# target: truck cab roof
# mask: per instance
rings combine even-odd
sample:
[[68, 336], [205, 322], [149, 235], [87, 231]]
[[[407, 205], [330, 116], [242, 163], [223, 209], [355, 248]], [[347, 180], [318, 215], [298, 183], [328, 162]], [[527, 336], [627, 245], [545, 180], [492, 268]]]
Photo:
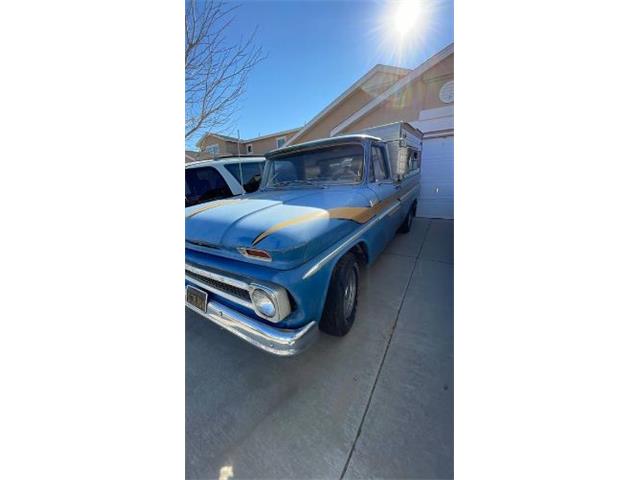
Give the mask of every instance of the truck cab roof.
[[361, 142], [368, 139], [375, 141], [380, 141], [380, 138], [365, 134], [347, 134], [349, 135], [344, 135], [319, 139], [284, 147], [268, 152], [265, 156], [266, 159], [284, 154], [298, 151], [347, 143], [356, 142]]

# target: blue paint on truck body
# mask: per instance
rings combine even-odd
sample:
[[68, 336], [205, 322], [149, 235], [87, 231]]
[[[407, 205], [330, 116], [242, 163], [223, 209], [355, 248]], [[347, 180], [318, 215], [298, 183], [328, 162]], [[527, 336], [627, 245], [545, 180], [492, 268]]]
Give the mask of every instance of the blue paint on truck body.
[[[338, 145], [355, 145], [363, 147], [362, 181], [346, 185], [292, 185], [281, 188], [269, 188], [264, 184], [254, 193], [189, 207], [185, 211], [186, 265], [251, 283], [271, 285], [285, 290], [290, 302], [290, 314], [275, 323], [265, 319], [249, 306], [234, 302], [233, 296], [220, 296], [214, 287], [207, 291], [209, 298], [236, 310], [269, 328], [288, 330], [301, 328], [321, 318], [333, 269], [343, 254], [356, 246], [365, 254], [366, 262], [371, 263], [380, 255], [416, 203], [419, 190], [419, 169], [398, 180], [376, 181], [372, 169], [372, 147], [381, 143], [379, 139], [364, 135], [351, 135], [283, 148], [267, 154], [266, 173], [273, 158], [291, 153], [311, 151]], [[254, 248], [267, 252], [271, 261], [249, 257], [241, 250]], [[186, 284], [205, 290], [207, 285], [193, 280], [187, 271]], [[246, 294], [233, 290], [232, 295]]]

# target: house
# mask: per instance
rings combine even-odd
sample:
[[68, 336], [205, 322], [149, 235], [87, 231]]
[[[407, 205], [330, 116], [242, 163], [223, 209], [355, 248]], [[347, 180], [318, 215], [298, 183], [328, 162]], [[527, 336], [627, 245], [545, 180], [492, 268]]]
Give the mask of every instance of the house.
[[185, 150], [185, 163], [188, 163], [196, 161], [213, 159], [214, 157], [206, 152], [202, 152]]
[[[304, 127], [240, 142], [241, 153], [264, 153], [280, 146], [300, 143], [319, 138], [357, 132], [370, 127], [400, 121], [407, 121], [424, 133], [421, 175], [421, 192], [418, 202], [418, 216], [453, 219], [453, 204], [454, 70], [454, 45], [450, 44], [413, 70], [384, 65], [376, 65], [307, 123]], [[230, 137], [208, 134], [203, 137], [197, 145], [205, 152], [208, 146], [215, 144], [224, 149], [223, 140]], [[238, 141], [231, 138], [237, 152]], [[251, 146], [252, 152], [245, 151]]]
[[453, 219], [454, 215], [453, 169], [454, 145], [454, 48], [451, 44], [428, 59], [370, 102], [341, 121], [330, 132], [332, 136], [359, 131], [365, 128], [403, 120], [407, 121], [424, 133], [423, 142], [421, 173], [421, 192], [418, 201], [417, 215], [422, 217]]
[[214, 156], [228, 154], [249, 154], [262, 155], [271, 150], [282, 147], [301, 128], [297, 128], [248, 139], [240, 139], [213, 133], [207, 133], [198, 141], [196, 145], [200, 150]]

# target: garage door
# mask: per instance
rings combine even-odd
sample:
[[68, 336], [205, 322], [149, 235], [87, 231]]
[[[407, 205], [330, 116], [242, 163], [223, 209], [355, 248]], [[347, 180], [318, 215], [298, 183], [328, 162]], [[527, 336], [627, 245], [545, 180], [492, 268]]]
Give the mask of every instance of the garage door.
[[427, 138], [423, 140], [421, 171], [421, 191], [418, 201], [417, 216], [435, 218], [453, 219], [453, 168], [454, 148], [453, 135], [443, 137]]

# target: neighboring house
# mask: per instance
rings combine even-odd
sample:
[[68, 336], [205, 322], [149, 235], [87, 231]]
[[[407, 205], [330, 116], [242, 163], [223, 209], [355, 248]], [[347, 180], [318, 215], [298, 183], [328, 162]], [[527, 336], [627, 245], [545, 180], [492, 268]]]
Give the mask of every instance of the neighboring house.
[[[454, 45], [451, 44], [412, 70], [383, 65], [376, 65], [304, 126], [304, 127], [240, 142], [241, 153], [261, 154], [278, 147], [284, 137], [286, 146], [315, 139], [360, 131], [368, 127], [406, 120], [424, 133], [421, 176], [421, 192], [418, 202], [418, 216], [453, 219], [453, 209], [454, 63]], [[215, 143], [222, 145], [224, 136], [207, 134], [197, 143], [202, 152]], [[231, 139], [237, 151], [238, 140]], [[250, 145], [252, 152], [246, 151]]]
[[209, 160], [214, 158], [213, 156], [205, 152], [190, 151], [186, 150], [185, 153], [185, 163], [188, 163], [196, 161], [205, 160]]
[[272, 133], [268, 135], [261, 136], [250, 139], [238, 139], [223, 135], [211, 133], [207, 133], [198, 141], [196, 145], [200, 150], [214, 156], [229, 154], [245, 154], [262, 155], [267, 152], [283, 146], [301, 128]]
[[242, 142], [240, 139], [240, 146], [238, 139], [228, 136], [219, 134], [207, 133], [198, 141], [196, 145], [200, 150], [202, 152], [208, 153], [214, 157], [219, 155], [244, 153], [242, 146]]
[[300, 127], [292, 129], [274, 133], [257, 137], [243, 141], [245, 149], [245, 153], [252, 154], [262, 155], [271, 150], [284, 146], [290, 138], [296, 134], [300, 129]]

